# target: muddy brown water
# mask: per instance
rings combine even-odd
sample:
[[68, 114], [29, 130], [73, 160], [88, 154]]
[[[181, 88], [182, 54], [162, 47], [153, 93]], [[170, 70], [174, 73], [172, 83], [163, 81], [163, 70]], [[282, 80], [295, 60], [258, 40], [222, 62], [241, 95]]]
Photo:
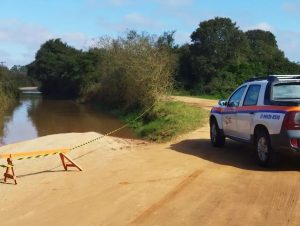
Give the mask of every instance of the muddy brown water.
[[[2, 145], [14, 143], [47, 135], [60, 133], [81, 132], [88, 132], [92, 131], [104, 134], [124, 125], [122, 122], [115, 117], [102, 112], [98, 109], [91, 106], [79, 104], [73, 101], [67, 100], [51, 100], [43, 99], [41, 95], [37, 94], [22, 94], [21, 98], [19, 103], [0, 116], [1, 117], [0, 132], [0, 144]], [[112, 136], [124, 138], [135, 138], [132, 130], [128, 128], [125, 128], [120, 131], [113, 134]]]

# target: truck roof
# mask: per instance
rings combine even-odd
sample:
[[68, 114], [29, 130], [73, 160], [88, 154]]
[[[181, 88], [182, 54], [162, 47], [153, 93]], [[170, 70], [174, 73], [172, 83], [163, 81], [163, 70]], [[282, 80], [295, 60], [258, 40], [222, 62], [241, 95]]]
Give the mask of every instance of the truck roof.
[[267, 82], [281, 81], [298, 80], [300, 80], [300, 75], [268, 75], [270, 76], [260, 77], [254, 77], [249, 79], [245, 81], [245, 83], [249, 82], [260, 81], [269, 81]]

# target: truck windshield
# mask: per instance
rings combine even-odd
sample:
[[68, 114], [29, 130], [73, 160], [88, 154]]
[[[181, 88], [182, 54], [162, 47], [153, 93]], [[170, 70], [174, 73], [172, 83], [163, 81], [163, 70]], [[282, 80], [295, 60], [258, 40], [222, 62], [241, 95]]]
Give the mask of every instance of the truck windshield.
[[275, 100], [294, 99], [300, 99], [300, 83], [280, 83], [274, 85], [272, 91], [272, 99]]

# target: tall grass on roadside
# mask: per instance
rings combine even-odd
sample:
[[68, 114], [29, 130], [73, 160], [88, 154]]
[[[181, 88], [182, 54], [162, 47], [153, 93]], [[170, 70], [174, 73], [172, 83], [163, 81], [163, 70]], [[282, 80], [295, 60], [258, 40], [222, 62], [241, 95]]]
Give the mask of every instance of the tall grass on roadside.
[[133, 128], [137, 136], [144, 138], [151, 141], [161, 142], [170, 140], [175, 137], [186, 132], [191, 131], [203, 125], [208, 116], [208, 111], [179, 102], [162, 101], [157, 104], [153, 109], [142, 118], [137, 121], [131, 121], [140, 113], [132, 113], [125, 115], [123, 115], [123, 119]]

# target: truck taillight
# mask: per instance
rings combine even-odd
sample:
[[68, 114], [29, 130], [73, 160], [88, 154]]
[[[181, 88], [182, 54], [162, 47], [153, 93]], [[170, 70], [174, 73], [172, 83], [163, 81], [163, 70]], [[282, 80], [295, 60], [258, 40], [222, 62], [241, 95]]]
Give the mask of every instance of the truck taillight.
[[300, 112], [288, 112], [285, 117], [283, 123], [284, 128], [288, 130], [300, 130]]
[[299, 148], [299, 140], [295, 138], [291, 138], [293, 139], [290, 139], [290, 142], [291, 146], [295, 148]]

